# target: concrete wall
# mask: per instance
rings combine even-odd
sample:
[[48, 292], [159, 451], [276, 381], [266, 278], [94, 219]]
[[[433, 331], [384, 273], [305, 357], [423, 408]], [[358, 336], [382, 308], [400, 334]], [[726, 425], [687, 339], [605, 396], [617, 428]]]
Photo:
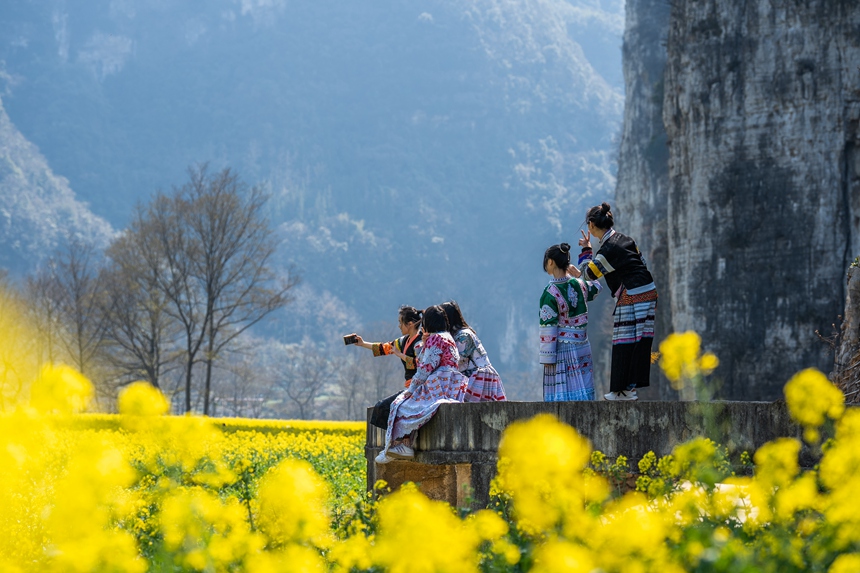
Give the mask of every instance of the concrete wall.
[[[460, 504], [464, 503], [463, 486], [469, 485], [475, 506], [486, 504], [489, 493], [489, 483], [495, 473], [497, 449], [504, 429], [514, 421], [528, 419], [540, 413], [551, 413], [591, 440], [593, 448], [612, 458], [622, 455], [628, 456], [631, 469], [649, 450], [660, 456], [669, 454], [675, 446], [697, 436], [708, 436], [738, 453], [745, 450], [751, 453], [765, 443], [778, 437], [800, 437], [800, 429], [791, 420], [784, 402], [667, 402], [655, 401], [621, 402], [594, 401], [553, 403], [533, 402], [503, 402], [442, 405], [433, 419], [419, 431], [415, 461], [397, 461], [384, 465], [375, 464], [374, 459], [384, 445], [384, 432], [368, 424], [366, 449], [368, 489], [379, 479], [385, 479], [394, 490], [406, 481], [416, 482], [430, 497]], [[816, 462], [814, 453], [805, 448], [801, 454], [801, 464], [809, 468]]]

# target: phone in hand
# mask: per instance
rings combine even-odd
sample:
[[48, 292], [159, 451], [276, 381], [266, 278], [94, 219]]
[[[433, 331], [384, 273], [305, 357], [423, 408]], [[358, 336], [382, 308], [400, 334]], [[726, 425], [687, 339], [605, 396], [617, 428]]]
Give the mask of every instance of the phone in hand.
[[358, 341], [358, 335], [355, 333], [354, 333], [343, 336], [344, 344], [347, 345], [356, 344]]

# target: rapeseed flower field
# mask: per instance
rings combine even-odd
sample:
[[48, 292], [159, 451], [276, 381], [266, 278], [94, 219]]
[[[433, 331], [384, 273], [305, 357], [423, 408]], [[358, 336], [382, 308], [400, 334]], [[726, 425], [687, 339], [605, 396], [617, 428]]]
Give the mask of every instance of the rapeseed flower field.
[[[512, 423], [502, 437], [491, 507], [474, 512], [430, 500], [410, 485], [374, 500], [364, 493], [364, 423], [229, 420], [167, 415], [167, 402], [158, 390], [143, 382], [130, 385], [119, 395], [119, 415], [83, 414], [93, 389], [86, 377], [63, 365], [46, 365], [36, 375], [29, 390], [0, 413], [0, 572], [295, 572], [546, 572], [821, 571], [843, 573], [860, 569], [860, 409], [845, 409], [843, 397], [820, 372], [805, 369], [789, 381], [784, 391], [791, 415], [804, 430], [802, 440], [781, 437], [747, 456], [752, 471], [739, 474], [726, 449], [705, 438], [692, 439], [661, 459], [649, 454], [640, 461], [635, 491], [619, 491], [610, 474], [626, 466], [626, 459], [608, 460], [572, 428], [547, 415]], [[676, 386], [699, 381], [716, 366], [717, 358], [702, 352], [694, 332], [670, 336], [661, 346], [661, 362]], [[815, 469], [801, 469], [798, 458], [804, 446], [821, 455]]]

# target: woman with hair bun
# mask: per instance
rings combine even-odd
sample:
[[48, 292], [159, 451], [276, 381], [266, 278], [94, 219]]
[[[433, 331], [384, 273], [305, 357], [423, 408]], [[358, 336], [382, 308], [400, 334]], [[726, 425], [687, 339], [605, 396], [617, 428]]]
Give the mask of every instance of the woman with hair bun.
[[[405, 385], [406, 387], [416, 371], [416, 354], [421, 345], [422, 337], [421, 324], [422, 312], [411, 306], [400, 306], [398, 324], [402, 336], [390, 342], [384, 343], [373, 343], [365, 342], [360, 335], [355, 335], [355, 345], [372, 350], [374, 356], [396, 355], [400, 359], [404, 366]], [[386, 428], [391, 404], [399, 394], [398, 393], [377, 402], [371, 415], [371, 424], [384, 429]]]
[[[584, 277], [595, 280], [603, 277], [613, 296], [617, 301], [614, 314], [610, 392], [603, 397], [608, 400], [637, 400], [636, 388], [647, 387], [650, 383], [651, 352], [654, 335], [656, 307], [658, 297], [655, 285], [641, 253], [634, 240], [614, 230], [614, 219], [609, 203], [605, 202], [588, 210], [586, 216], [588, 233], [583, 232], [579, 244], [582, 248], [579, 260], [579, 269]], [[591, 234], [599, 239], [598, 253], [593, 254], [590, 240]]]
[[452, 300], [439, 305], [444, 309], [449, 322], [449, 332], [455, 341], [459, 355], [458, 370], [469, 379], [466, 389], [464, 401], [468, 402], [489, 401], [506, 401], [505, 393], [500, 376], [491, 363], [486, 351], [476, 333], [465, 321], [459, 306], [457, 302]]
[[459, 356], [455, 342], [448, 331], [449, 326], [445, 312], [439, 305], [426, 308], [422, 319], [424, 341], [417, 357], [416, 371], [405, 391], [396, 397], [391, 406], [388, 421], [384, 448], [376, 458], [376, 462], [383, 464], [398, 459], [414, 459], [414, 450], [411, 446], [412, 433], [428, 422], [442, 403], [455, 403], [463, 401], [467, 380], [458, 370]]
[[544, 365], [543, 392], [544, 401], [550, 402], [580, 400], [594, 400], [593, 369], [592, 353], [587, 334], [588, 313], [587, 305], [600, 291], [600, 283], [584, 280], [582, 276], [568, 276], [570, 269], [576, 275], [581, 275], [576, 269], [570, 267], [570, 244], [564, 243], [547, 248], [544, 256], [543, 268], [552, 278], [542, 294], [540, 301], [540, 362]]

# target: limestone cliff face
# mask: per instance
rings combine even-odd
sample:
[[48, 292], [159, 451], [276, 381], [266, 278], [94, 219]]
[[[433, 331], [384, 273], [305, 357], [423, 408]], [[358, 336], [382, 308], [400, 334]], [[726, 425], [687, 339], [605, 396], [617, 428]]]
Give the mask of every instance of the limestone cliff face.
[[[662, 117], [662, 108], [666, 59], [665, 42], [669, 24], [669, 4], [664, 0], [627, 0], [623, 46], [623, 69], [626, 88], [626, 96], [618, 168], [615, 211], [618, 230], [633, 237], [644, 254], [660, 293], [655, 337], [660, 340], [671, 331], [670, 313], [671, 289], [667, 288], [669, 274], [666, 200], [669, 188], [667, 139]], [[642, 391], [643, 397], [667, 399], [675, 395], [668, 383], [663, 381], [654, 384], [646, 391]], [[658, 369], [654, 368], [652, 378], [657, 381]]]
[[[798, 369], [812, 365], [829, 372], [833, 359], [815, 331], [828, 334], [844, 308], [845, 271], [860, 249], [860, 135], [860, 4], [851, 0], [705, 1], [682, 0], [672, 3], [668, 21], [662, 114], [668, 141], [668, 188], [653, 184], [648, 190], [625, 188], [619, 176], [619, 210], [625, 213], [639, 206], [627, 198], [643, 195], [637, 202], [655, 206], [652, 222], [630, 219], [630, 235], [660, 240], [660, 233], [647, 225], [660, 225], [666, 233], [667, 264], [660, 309], [675, 331], [694, 329], [702, 335], [704, 344], [721, 358], [722, 396], [738, 399], [772, 399], [779, 396], [782, 385]], [[641, 139], [631, 145], [647, 146]]]

